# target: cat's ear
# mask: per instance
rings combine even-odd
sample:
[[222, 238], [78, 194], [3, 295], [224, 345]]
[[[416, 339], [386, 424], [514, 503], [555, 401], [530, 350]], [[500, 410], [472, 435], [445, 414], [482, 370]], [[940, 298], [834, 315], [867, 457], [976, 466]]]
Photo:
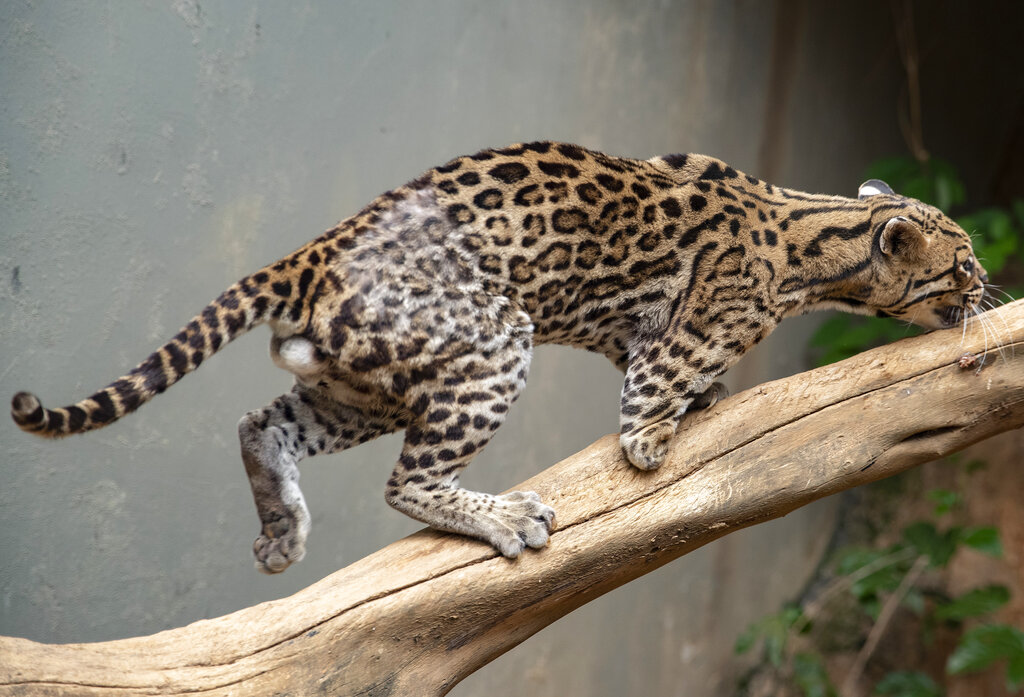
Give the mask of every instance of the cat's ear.
[[858, 198], [861, 199], [880, 194], [884, 194], [891, 195], [895, 193], [889, 185], [878, 179], [871, 179], [860, 185], [858, 192]]
[[881, 232], [878, 243], [880, 251], [887, 256], [895, 258], [916, 258], [925, 250], [930, 241], [918, 225], [904, 216], [897, 216], [888, 221]]

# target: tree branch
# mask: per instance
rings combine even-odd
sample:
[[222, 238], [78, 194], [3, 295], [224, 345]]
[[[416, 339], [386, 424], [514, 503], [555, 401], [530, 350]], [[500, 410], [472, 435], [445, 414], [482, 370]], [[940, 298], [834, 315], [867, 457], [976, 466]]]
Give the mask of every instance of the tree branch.
[[[292, 596], [147, 637], [81, 645], [49, 645], [0, 636], [0, 695], [282, 694], [443, 695], [461, 679], [577, 607], [729, 532], [783, 515], [820, 497], [888, 476], [1024, 424], [1024, 300], [985, 314], [987, 326], [1001, 328], [1002, 356], [990, 345], [979, 322], [970, 327], [961, 346], [959, 329], [904, 340], [838, 363], [754, 388], [686, 419], [663, 468], [646, 474], [624, 463], [616, 437], [609, 435], [516, 488], [534, 489], [557, 510], [559, 526], [547, 548], [509, 562], [481, 543], [425, 530], [384, 548]], [[985, 353], [982, 369], [959, 367], [963, 352]]]

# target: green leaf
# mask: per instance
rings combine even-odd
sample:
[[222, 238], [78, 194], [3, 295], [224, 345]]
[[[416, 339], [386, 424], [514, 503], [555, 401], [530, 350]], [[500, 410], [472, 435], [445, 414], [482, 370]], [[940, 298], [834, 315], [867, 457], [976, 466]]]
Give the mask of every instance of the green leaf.
[[1007, 686], [1010, 692], [1016, 692], [1024, 682], [1024, 653], [1019, 653], [1010, 657], [1007, 667]]
[[940, 533], [934, 524], [923, 521], [919, 521], [908, 526], [903, 532], [903, 539], [920, 554], [927, 556], [932, 567], [942, 567], [947, 564], [956, 550], [959, 528], [954, 528]]
[[773, 632], [765, 635], [765, 649], [768, 659], [773, 666], [777, 668], [781, 667], [784, 661], [786, 644], [788, 639], [787, 635], [780, 632]]
[[1024, 631], [1007, 625], [999, 624], [979, 626], [968, 631], [961, 638], [956, 648], [947, 661], [946, 671], [950, 674], [955, 675], [983, 670], [1001, 659], [1008, 659], [1008, 680], [1019, 684], [1021, 664], [1024, 659]]
[[958, 621], [991, 613], [1006, 604], [1010, 598], [1010, 592], [1004, 585], [992, 585], [974, 589], [937, 608], [935, 612], [936, 619]]
[[1002, 556], [1003, 551], [997, 528], [990, 526], [977, 526], [965, 528], [959, 532], [960, 541], [965, 544], [973, 548], [997, 558]]
[[[850, 585], [850, 592], [867, 614], [875, 618], [880, 607], [878, 600], [878, 592], [890, 592], [896, 589], [909, 568], [910, 560], [906, 558], [896, 558], [880, 566], [873, 572], [857, 579]], [[847, 576], [853, 575], [870, 565], [877, 565], [901, 549], [897, 547], [882, 550], [859, 547], [850, 547], [841, 551], [837, 563], [837, 571], [840, 575]]]
[[883, 604], [881, 598], [877, 595], [870, 595], [859, 599], [859, 605], [863, 612], [873, 620], [877, 621], [881, 612]]
[[942, 697], [943, 691], [930, 676], [924, 673], [913, 671], [896, 671], [888, 674], [875, 685], [874, 694], [881, 695], [888, 695], [894, 697]]
[[968, 474], [972, 474], [975, 472], [983, 470], [987, 467], [987, 461], [977, 458], [971, 460], [966, 463], [965, 468]]
[[838, 549], [836, 561], [836, 571], [841, 575], [848, 575], [880, 560], [888, 553], [884, 550], [861, 546], [852, 545]]
[[798, 608], [792, 606], [783, 609], [779, 614], [769, 617], [769, 622], [766, 627], [765, 638], [765, 646], [768, 657], [774, 666], [779, 667], [784, 661], [786, 648], [791, 628], [802, 615], [802, 611]]
[[793, 666], [793, 673], [794, 681], [802, 692], [805, 697], [834, 697], [836, 692], [830, 681], [821, 657], [817, 654], [807, 653], [799, 653], [794, 657]]
[[734, 653], [738, 655], [744, 654], [754, 646], [757, 640], [757, 635], [752, 624], [737, 637], [734, 647]]
[[1019, 246], [1020, 233], [1016, 228], [1014, 219], [1009, 211], [999, 208], [984, 208], [957, 219], [958, 224], [972, 236], [975, 255], [981, 261], [990, 275], [998, 274], [1003, 268], [1007, 260], [1014, 255]]
[[763, 639], [766, 654], [770, 662], [777, 667], [781, 666], [785, 657], [785, 650], [792, 627], [802, 616], [802, 612], [798, 607], [788, 606], [779, 612], [765, 617], [752, 624], [738, 637], [734, 647], [734, 653], [739, 654], [747, 652], [755, 645], [758, 639]]
[[927, 497], [936, 504], [934, 509], [936, 515], [942, 515], [951, 511], [961, 503], [962, 499], [958, 493], [950, 490], [942, 489], [936, 489], [928, 492]]

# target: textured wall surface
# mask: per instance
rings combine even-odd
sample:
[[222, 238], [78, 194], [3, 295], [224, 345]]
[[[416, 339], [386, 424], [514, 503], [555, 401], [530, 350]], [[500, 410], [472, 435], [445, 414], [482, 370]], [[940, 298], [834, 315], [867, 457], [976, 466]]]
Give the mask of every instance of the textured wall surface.
[[[745, 170], [797, 188], [853, 193], [867, 159], [900, 147], [894, 125], [862, 129], [864, 115], [895, 98], [890, 72], [861, 73], [861, 54], [880, 48], [855, 9], [825, 18], [818, 11], [754, 2], [473, 2], [201, 3], [191, 0], [110, 3], [92, 0], [73, 3], [5, 2], [0, 10], [0, 395], [31, 388], [53, 407], [77, 399], [131, 368], [236, 278], [294, 249], [376, 195], [455, 155], [519, 140], [557, 138], [636, 158], [686, 150], [712, 153]], [[235, 439], [237, 417], [288, 389], [290, 380], [266, 359], [266, 329], [243, 338], [137, 414], [100, 432], [59, 442], [35, 441], [5, 419], [0, 424], [0, 633], [50, 642], [91, 641], [146, 634], [286, 595], [419, 527], [385, 505], [382, 489], [400, 447], [396, 436], [305, 463], [303, 484], [315, 521], [306, 561], [273, 578], [253, 571], [249, 548], [258, 527]], [[776, 608], [811, 572], [828, 537], [833, 506], [826, 502], [722, 540], [580, 609], [470, 678], [452, 694], [533, 695], [720, 694], [732, 687], [738, 665], [730, 649], [745, 624]], [[501, 491], [616, 428], [620, 376], [603, 358], [566, 349], [540, 348], [525, 396], [463, 481], [472, 488]], [[744, 387], [799, 368], [808, 324], [794, 319], [734, 371], [732, 386]]]

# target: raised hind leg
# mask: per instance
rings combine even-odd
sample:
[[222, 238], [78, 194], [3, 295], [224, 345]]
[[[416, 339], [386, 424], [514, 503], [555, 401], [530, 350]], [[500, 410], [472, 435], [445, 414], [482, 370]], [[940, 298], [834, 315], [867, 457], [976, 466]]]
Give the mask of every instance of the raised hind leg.
[[413, 415], [407, 430], [401, 457], [387, 485], [386, 499], [393, 507], [437, 529], [461, 534], [487, 541], [506, 557], [517, 557], [526, 546], [538, 548], [546, 544], [554, 522], [554, 510], [543, 504], [535, 492], [513, 492], [499, 496], [459, 488], [459, 474], [488, 442], [524, 386], [531, 352], [529, 332], [517, 332], [499, 349], [448, 363], [434, 378], [418, 386], [410, 395], [409, 405]]
[[242, 458], [248, 475], [261, 525], [261, 532], [253, 547], [256, 568], [265, 573], [278, 573], [304, 557], [306, 539], [310, 529], [310, 515], [298, 483], [299, 477], [298, 462], [304, 457], [340, 451], [402, 428], [406, 424], [399, 415], [369, 416], [357, 410], [337, 403], [301, 385], [296, 385], [293, 391], [275, 399], [270, 405], [247, 413], [238, 424]]

